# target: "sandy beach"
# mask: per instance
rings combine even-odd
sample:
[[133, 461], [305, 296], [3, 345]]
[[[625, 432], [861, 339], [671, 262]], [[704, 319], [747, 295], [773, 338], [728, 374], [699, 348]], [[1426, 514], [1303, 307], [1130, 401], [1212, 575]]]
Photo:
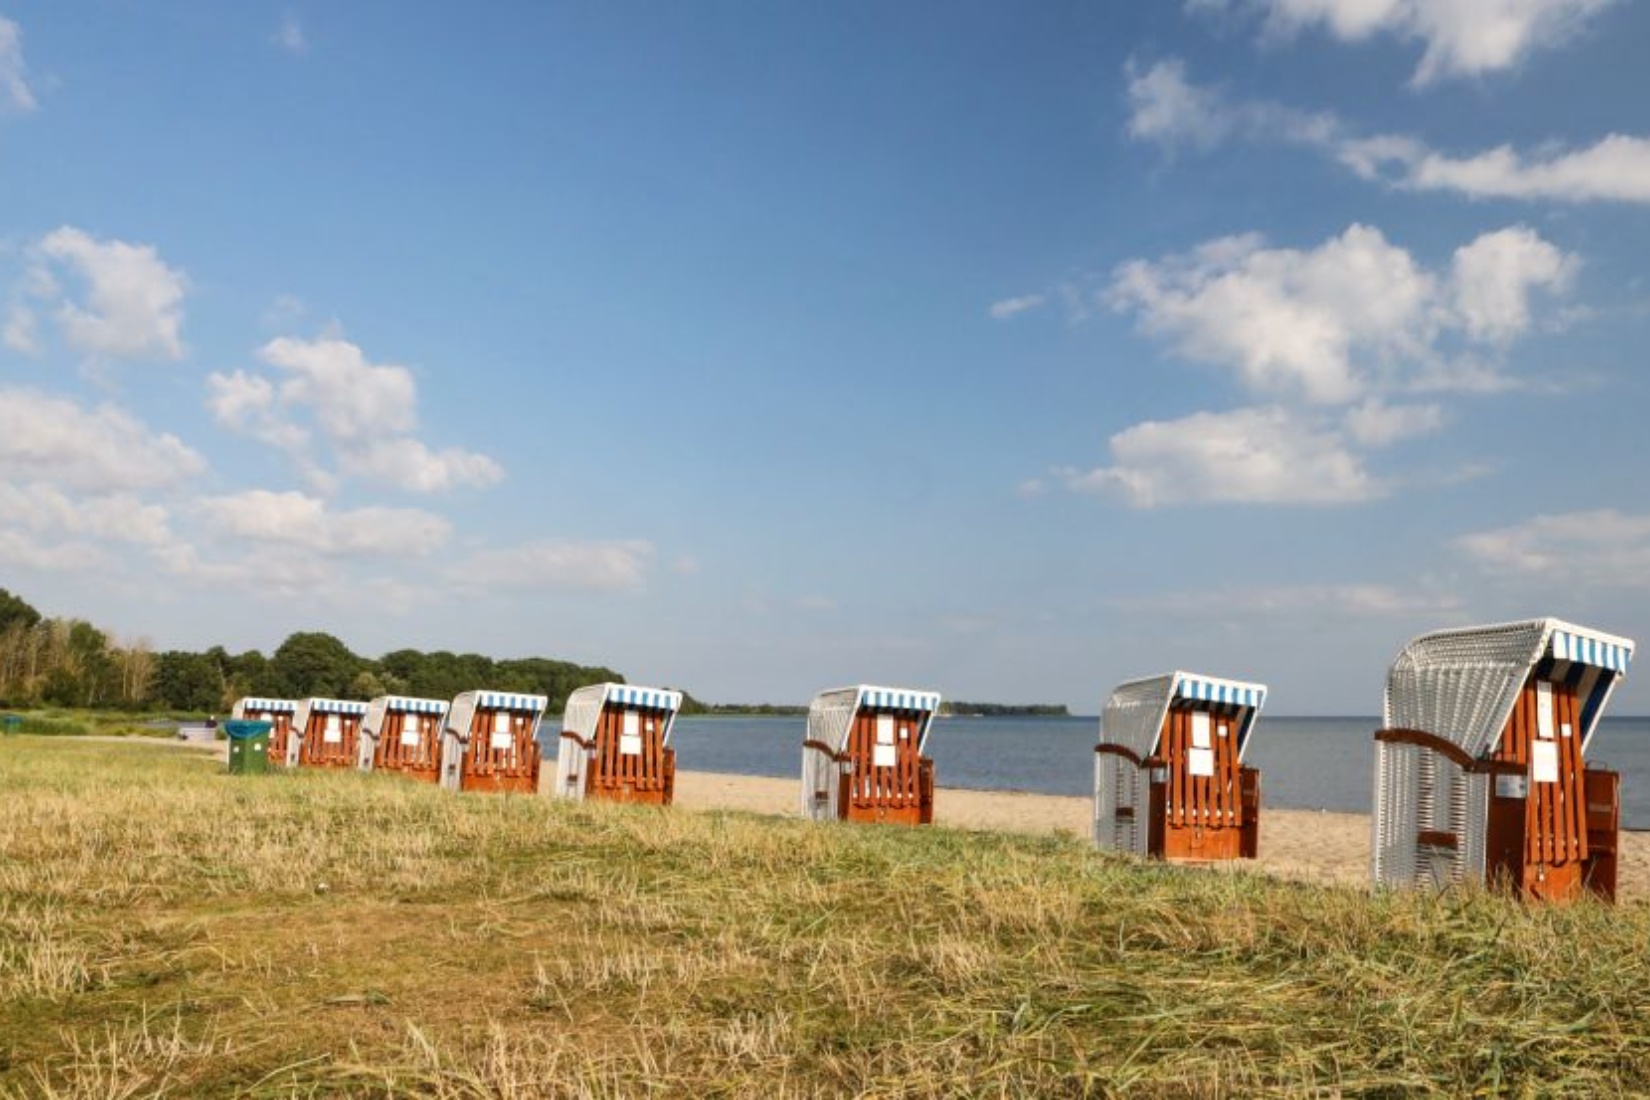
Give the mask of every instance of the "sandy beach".
[[[1262, 815], [1259, 867], [1278, 876], [1324, 883], [1364, 886], [1369, 880], [1370, 817], [1363, 814], [1265, 808]], [[1033, 833], [1064, 833], [1080, 837], [1088, 835], [1091, 804], [1087, 798], [941, 788], [936, 793], [935, 823], [955, 828]], [[797, 815], [798, 780], [683, 771], [676, 776], [676, 804], [684, 809], [731, 809], [781, 815]], [[1618, 890], [1623, 900], [1650, 897], [1650, 833], [1622, 832]]]

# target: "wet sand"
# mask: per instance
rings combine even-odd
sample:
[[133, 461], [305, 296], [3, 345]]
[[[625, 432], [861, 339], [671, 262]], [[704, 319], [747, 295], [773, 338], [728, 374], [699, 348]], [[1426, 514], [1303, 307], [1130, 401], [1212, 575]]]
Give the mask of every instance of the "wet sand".
[[[1359, 814], [1268, 807], [1262, 810], [1259, 867], [1270, 873], [1301, 880], [1360, 886], [1369, 882], [1370, 816]], [[935, 823], [956, 828], [1045, 834], [1058, 832], [1084, 838], [1089, 834], [1091, 802], [1086, 798], [941, 788], [936, 792]], [[688, 809], [729, 809], [780, 815], [798, 815], [798, 780], [683, 771], [676, 778], [676, 805]], [[1650, 897], [1650, 833], [1622, 832], [1618, 885], [1622, 899]]]

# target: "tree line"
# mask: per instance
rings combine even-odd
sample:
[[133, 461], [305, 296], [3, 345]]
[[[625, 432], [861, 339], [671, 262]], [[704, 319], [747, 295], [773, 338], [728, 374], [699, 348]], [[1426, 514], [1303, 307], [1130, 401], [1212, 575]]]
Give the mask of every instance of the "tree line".
[[559, 710], [572, 690], [593, 683], [625, 681], [612, 669], [538, 657], [499, 660], [481, 655], [401, 649], [374, 659], [355, 654], [337, 637], [319, 632], [292, 633], [269, 657], [256, 650], [232, 654], [219, 645], [200, 653], [180, 650], [154, 651], [142, 640], [123, 643], [84, 620], [44, 617], [24, 600], [0, 588], [0, 705], [15, 707], [45, 705], [224, 714], [238, 697], [251, 696], [290, 698], [323, 697], [367, 700], [386, 693], [445, 699], [480, 688], [548, 696], [551, 710]]

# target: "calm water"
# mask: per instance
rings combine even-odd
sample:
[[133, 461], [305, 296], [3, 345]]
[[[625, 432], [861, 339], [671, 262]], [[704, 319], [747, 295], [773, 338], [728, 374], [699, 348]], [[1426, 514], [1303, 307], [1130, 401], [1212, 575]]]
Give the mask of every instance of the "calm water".
[[[929, 744], [940, 786], [1084, 796], [1092, 795], [1092, 749], [1098, 729], [1097, 718], [942, 718], [935, 721]], [[1262, 769], [1264, 798], [1267, 805], [1368, 812], [1371, 798], [1374, 718], [1279, 718], [1262, 716], [1245, 762]], [[779, 777], [798, 777], [805, 719], [798, 718], [684, 718], [677, 721], [673, 738], [681, 769]], [[1650, 829], [1650, 718], [1606, 718], [1590, 745], [1588, 761], [1622, 773], [1623, 823], [1627, 828]]]

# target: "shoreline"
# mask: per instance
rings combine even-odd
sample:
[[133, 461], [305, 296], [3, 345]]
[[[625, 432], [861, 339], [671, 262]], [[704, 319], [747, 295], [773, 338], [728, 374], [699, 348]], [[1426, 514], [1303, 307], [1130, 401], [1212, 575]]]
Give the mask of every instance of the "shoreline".
[[[1248, 867], [1285, 879], [1348, 887], [1368, 888], [1372, 815], [1345, 811], [1263, 807], [1258, 860], [1232, 862], [1229, 866], [1240, 869]], [[1087, 797], [1003, 791], [986, 791], [941, 786], [935, 792], [935, 825], [971, 831], [988, 831], [1043, 835], [1068, 835], [1084, 841], [1089, 835], [1093, 802]], [[799, 780], [694, 771], [677, 771], [675, 806], [689, 811], [730, 810], [798, 818]], [[1622, 829], [1620, 835], [1618, 898], [1625, 901], [1650, 897], [1650, 832]]]

